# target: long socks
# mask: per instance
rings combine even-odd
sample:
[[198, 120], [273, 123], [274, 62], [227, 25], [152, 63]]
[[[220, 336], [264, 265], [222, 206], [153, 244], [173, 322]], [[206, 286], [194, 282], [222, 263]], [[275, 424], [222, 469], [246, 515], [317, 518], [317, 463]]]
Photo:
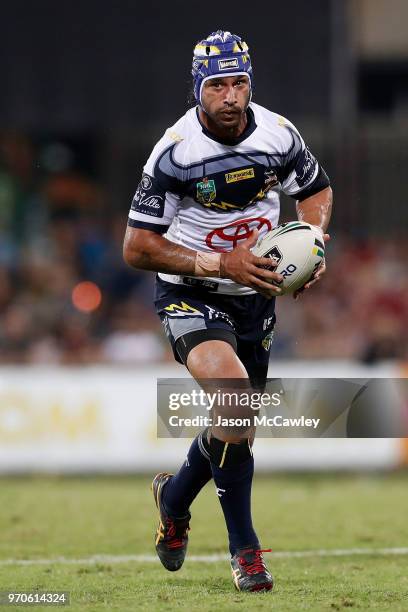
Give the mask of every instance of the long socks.
[[208, 443], [206, 439], [206, 431], [199, 434], [193, 441], [189, 450], [185, 461], [177, 473], [168, 481], [163, 490], [162, 497], [163, 504], [169, 515], [175, 518], [186, 516], [189, 508], [194, 499], [205, 485], [212, 477], [212, 473], [208, 450]]

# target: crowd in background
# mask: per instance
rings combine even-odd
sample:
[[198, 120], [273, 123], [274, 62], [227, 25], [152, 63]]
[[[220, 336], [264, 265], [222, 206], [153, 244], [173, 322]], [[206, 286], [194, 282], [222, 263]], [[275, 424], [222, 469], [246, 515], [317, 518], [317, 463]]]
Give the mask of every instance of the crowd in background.
[[[147, 363], [174, 359], [152, 304], [154, 274], [131, 270], [122, 261], [122, 244], [129, 202], [111, 202], [101, 180], [72, 164], [70, 148], [56, 141], [40, 148], [22, 134], [0, 134], [0, 364], [29, 363]], [[355, 359], [370, 363], [385, 359], [408, 359], [408, 243], [393, 235], [350, 238], [351, 234], [335, 231], [327, 248], [328, 271], [323, 280], [296, 302], [288, 295], [277, 300], [277, 326], [272, 352], [274, 358], [339, 359]], [[81, 308], [72, 296], [81, 281], [89, 281], [100, 290], [101, 298], [94, 307]]]

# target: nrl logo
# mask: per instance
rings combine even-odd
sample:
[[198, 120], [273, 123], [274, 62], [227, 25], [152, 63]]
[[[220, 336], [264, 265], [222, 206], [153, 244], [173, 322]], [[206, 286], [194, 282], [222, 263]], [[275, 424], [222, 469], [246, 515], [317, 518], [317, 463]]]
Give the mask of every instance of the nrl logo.
[[199, 203], [206, 205], [210, 203], [214, 200], [216, 196], [216, 192], [215, 181], [211, 179], [210, 181], [208, 178], [204, 178], [201, 182], [197, 183], [197, 187], [196, 198]]

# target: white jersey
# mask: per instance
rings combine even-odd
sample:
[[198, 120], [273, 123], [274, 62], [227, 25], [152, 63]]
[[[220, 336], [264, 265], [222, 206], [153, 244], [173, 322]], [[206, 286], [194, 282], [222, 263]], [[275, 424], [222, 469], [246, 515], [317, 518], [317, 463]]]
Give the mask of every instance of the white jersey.
[[[288, 120], [251, 101], [247, 111], [248, 121], [243, 134], [227, 144], [208, 131], [199, 120], [198, 107], [189, 110], [167, 131], [154, 148], [144, 168], [144, 172], [131, 206], [128, 222], [130, 226], [158, 232], [174, 243], [202, 252], [228, 252], [250, 235], [252, 229], [258, 229], [261, 236], [278, 224], [280, 208], [279, 191], [295, 197], [311, 186], [319, 174], [319, 166], [296, 129]], [[207, 283], [216, 282], [219, 293], [249, 294], [255, 291], [229, 280], [216, 278]], [[160, 273], [160, 277], [168, 282], [189, 284], [187, 277]]]

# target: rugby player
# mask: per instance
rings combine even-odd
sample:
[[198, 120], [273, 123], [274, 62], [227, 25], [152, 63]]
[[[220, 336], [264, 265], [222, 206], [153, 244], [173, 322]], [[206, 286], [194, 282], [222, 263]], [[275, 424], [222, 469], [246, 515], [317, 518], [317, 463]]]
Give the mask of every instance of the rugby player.
[[[332, 195], [328, 177], [291, 122], [252, 101], [253, 75], [248, 47], [239, 36], [219, 30], [195, 45], [192, 68], [195, 105], [164, 133], [149, 157], [130, 209], [124, 244], [124, 259], [132, 267], [157, 272], [155, 304], [177, 361], [183, 363], [196, 380], [225, 378], [246, 380], [252, 388], [262, 389], [267, 375], [271, 339], [275, 321], [275, 299], [281, 289], [270, 282], [281, 280], [268, 259], [256, 257], [250, 251], [260, 237], [279, 223], [279, 194], [281, 190], [296, 200], [297, 218], [321, 228], [322, 240], [329, 239], [325, 233], [331, 213]], [[155, 543], [158, 555], [166, 570], [175, 571], [182, 566], [187, 550], [191, 503], [205, 484], [213, 477], [227, 526], [233, 579], [236, 589], [246, 591], [270, 590], [273, 585], [251, 517], [251, 492], [254, 464], [252, 452], [253, 429], [230, 430], [213, 426], [199, 435], [192, 443], [186, 459], [177, 474], [161, 473], [154, 478], [152, 488], [160, 517]], [[317, 281], [325, 271], [324, 262], [305, 289]]]

